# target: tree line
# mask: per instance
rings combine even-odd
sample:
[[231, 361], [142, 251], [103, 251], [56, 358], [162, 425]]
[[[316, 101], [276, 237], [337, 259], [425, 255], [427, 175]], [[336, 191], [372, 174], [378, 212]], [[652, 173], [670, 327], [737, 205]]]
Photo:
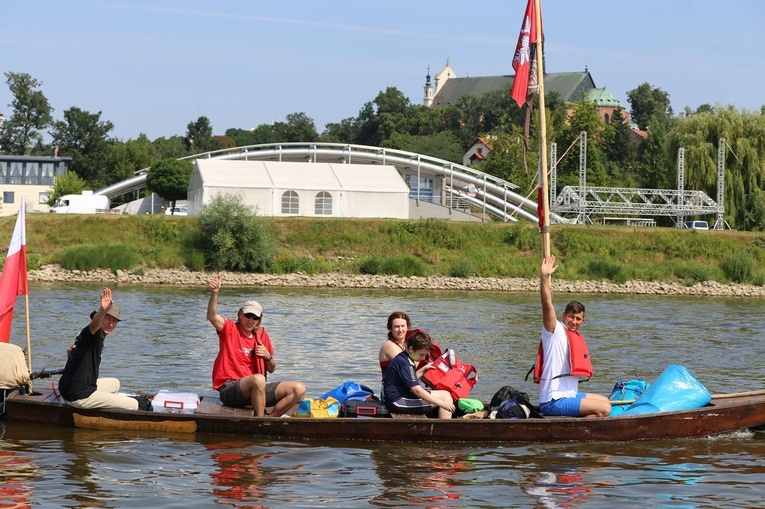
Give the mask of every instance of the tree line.
[[[508, 90], [494, 91], [479, 97], [463, 96], [454, 104], [429, 107], [413, 103], [396, 87], [388, 87], [360, 108], [358, 115], [330, 123], [319, 134], [313, 120], [302, 112], [287, 114], [284, 121], [258, 125], [253, 129], [230, 128], [217, 136], [208, 117], [202, 116], [187, 123], [186, 133], [150, 140], [142, 132], [134, 139], [118, 140], [111, 134], [115, 126], [101, 115], [75, 107], [64, 110], [60, 121], [53, 118], [53, 109], [42, 91], [42, 83], [26, 73], [5, 72], [6, 82], [12, 95], [12, 112], [0, 130], [0, 154], [51, 155], [57, 146], [59, 155], [72, 157], [71, 174], [55, 180], [54, 196], [87, 188], [97, 189], [133, 176], [135, 171], [163, 163], [148, 186], [166, 199], [182, 198], [185, 193], [182, 176], [190, 172], [190, 164], [172, 164], [168, 161], [205, 152], [248, 145], [291, 142], [328, 142], [366, 145], [412, 151], [461, 164], [464, 152], [480, 137], [490, 142], [492, 151], [476, 168], [519, 185], [524, 193], [530, 193], [536, 184], [539, 114], [535, 104], [531, 117], [528, 140], [524, 132], [524, 112], [511, 101]], [[560, 159], [557, 166], [558, 186], [578, 185], [579, 145], [576, 141], [581, 131], [588, 132], [587, 172], [588, 185], [676, 189], [678, 148], [685, 148], [685, 187], [716, 197], [717, 151], [719, 137], [727, 139], [725, 193], [726, 219], [733, 229], [765, 231], [765, 106], [759, 111], [740, 110], [733, 106], [703, 104], [694, 110], [686, 107], [682, 115], [674, 115], [668, 93], [645, 82], [627, 93], [631, 120], [647, 135], [637, 138], [625, 120], [626, 113], [617, 108], [608, 124], [603, 123], [593, 102], [584, 97], [574, 104], [565, 103], [557, 93], [546, 94], [547, 140], [557, 142]], [[44, 142], [43, 132], [48, 134], [50, 142]]]

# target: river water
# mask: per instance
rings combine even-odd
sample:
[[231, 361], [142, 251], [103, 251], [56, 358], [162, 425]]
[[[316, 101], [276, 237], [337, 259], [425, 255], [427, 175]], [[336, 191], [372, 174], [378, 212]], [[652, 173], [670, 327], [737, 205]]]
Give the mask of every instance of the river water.
[[[440, 444], [393, 444], [362, 442], [281, 442], [220, 435], [195, 436], [105, 432], [1, 424], [0, 429], [0, 507], [141, 507], [166, 508], [243, 507], [526, 507], [530, 508], [623, 507], [695, 508], [700, 507], [763, 507], [765, 491], [765, 433], [739, 433], [704, 439], [628, 443], [492, 445]], [[523, 379], [534, 358], [542, 325], [537, 294], [318, 289], [224, 288], [218, 301], [221, 314], [232, 317], [242, 300], [257, 299], [264, 307], [264, 324], [273, 340], [279, 365], [273, 379], [299, 379], [307, 385], [309, 397], [317, 397], [348, 379], [379, 388], [377, 352], [385, 336], [385, 319], [392, 310], [404, 310], [444, 346], [454, 348], [459, 358], [478, 366], [479, 380], [472, 395], [487, 401], [498, 388], [508, 384], [536, 396], [535, 386]], [[637, 377], [653, 381], [670, 364], [681, 364], [691, 370], [713, 394], [762, 389], [765, 384], [765, 344], [758, 333], [763, 319], [762, 300], [595, 295], [555, 295], [559, 310], [571, 297], [584, 301], [588, 311], [584, 327], [596, 371], [586, 390], [608, 394], [616, 380]], [[111, 289], [126, 318], [107, 339], [101, 375], [120, 377], [124, 390], [142, 392], [171, 389], [211, 394], [210, 372], [218, 341], [205, 316], [208, 295], [204, 288], [115, 286]], [[89, 284], [32, 284], [29, 295], [33, 370], [63, 368], [66, 349], [97, 306], [100, 288]], [[18, 299], [12, 341], [25, 348], [24, 299]]]

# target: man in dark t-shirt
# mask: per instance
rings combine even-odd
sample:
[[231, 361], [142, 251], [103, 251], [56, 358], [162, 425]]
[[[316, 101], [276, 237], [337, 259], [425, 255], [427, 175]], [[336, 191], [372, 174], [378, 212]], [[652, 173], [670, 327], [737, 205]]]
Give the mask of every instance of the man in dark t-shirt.
[[68, 359], [58, 385], [59, 391], [67, 404], [76, 408], [93, 409], [137, 410], [139, 406], [138, 399], [118, 394], [120, 383], [117, 378], [99, 378], [99, 370], [105, 337], [113, 331], [121, 319], [119, 308], [114, 305], [110, 288], [105, 288], [100, 297], [100, 305], [98, 311], [91, 312], [91, 323], [83, 328], [68, 352]]

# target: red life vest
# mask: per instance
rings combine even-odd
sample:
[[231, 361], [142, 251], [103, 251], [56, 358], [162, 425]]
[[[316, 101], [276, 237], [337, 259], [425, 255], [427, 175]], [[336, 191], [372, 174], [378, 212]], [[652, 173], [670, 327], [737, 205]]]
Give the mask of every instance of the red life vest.
[[[563, 373], [553, 377], [553, 379], [568, 376], [586, 376], [588, 381], [593, 375], [591, 360], [584, 337], [581, 333], [572, 331], [564, 326], [565, 331], [568, 339], [571, 371], [568, 373]], [[536, 362], [533, 368], [534, 372], [534, 382], [539, 383], [541, 379], [544, 355], [542, 342], [540, 341], [537, 354]]]

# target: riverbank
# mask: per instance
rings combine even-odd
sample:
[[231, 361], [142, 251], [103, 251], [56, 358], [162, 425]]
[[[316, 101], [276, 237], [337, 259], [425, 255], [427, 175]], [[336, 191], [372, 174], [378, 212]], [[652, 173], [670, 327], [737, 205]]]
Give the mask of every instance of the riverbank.
[[[436, 276], [432, 277], [415, 277], [360, 275], [333, 273], [310, 275], [297, 273], [277, 275], [222, 272], [225, 284], [238, 286], [360, 288], [468, 291], [538, 292], [538, 280], [519, 278], [484, 278], [474, 277], [464, 278]], [[605, 281], [575, 281], [553, 280], [554, 291], [561, 293], [659, 295], [752, 297], [765, 298], [765, 287], [739, 284], [721, 284], [713, 281], [701, 282], [689, 287], [675, 282], [629, 281], [622, 284], [616, 284]], [[146, 269], [134, 273], [123, 271], [112, 272], [104, 269], [89, 271], [69, 271], [52, 264], [37, 270], [30, 270], [28, 275], [29, 281], [48, 282], [97, 282], [107, 284], [206, 286], [213, 273], [173, 269]]]

